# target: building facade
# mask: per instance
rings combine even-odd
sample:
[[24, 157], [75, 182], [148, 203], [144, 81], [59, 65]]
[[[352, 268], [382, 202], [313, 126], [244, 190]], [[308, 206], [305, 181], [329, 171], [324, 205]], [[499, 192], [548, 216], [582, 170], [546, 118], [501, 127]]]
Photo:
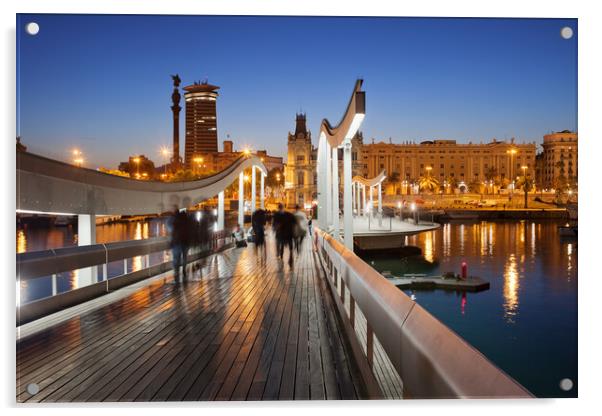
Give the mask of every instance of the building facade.
[[[192, 159], [190, 169], [196, 174], [209, 174], [221, 171], [227, 168], [237, 159], [245, 153], [244, 149], [235, 150], [233, 141], [226, 139], [223, 143], [223, 151], [219, 152], [205, 153], [198, 155]], [[282, 171], [284, 168], [283, 158], [269, 155], [266, 150], [258, 150], [252, 152], [260, 157], [266, 168], [269, 171], [276, 168]]]
[[364, 145], [362, 151], [363, 162], [365, 167], [364, 176], [369, 178], [375, 176], [384, 169], [389, 177], [397, 176], [400, 181], [413, 182], [426, 175], [431, 175], [441, 183], [451, 179], [460, 184], [468, 185], [475, 182], [481, 182], [495, 179], [501, 183], [509, 183], [525, 171], [529, 175], [535, 175], [536, 143], [516, 143], [513, 139], [508, 142], [493, 139], [490, 143], [470, 143], [464, 144], [458, 143], [454, 140], [443, 140], [423, 141], [419, 143], [411, 142], [405, 142], [400, 144], [380, 142]]
[[192, 169], [195, 160], [209, 153], [216, 153], [218, 149], [216, 108], [216, 102], [218, 95], [217, 91], [219, 87], [203, 82], [197, 82], [184, 88], [185, 92], [184, 96], [186, 113], [185, 118], [185, 139], [184, 162], [187, 168]]
[[566, 187], [571, 188], [577, 186], [578, 168], [578, 133], [567, 130], [544, 135], [543, 148], [541, 167], [541, 186], [547, 189]]
[[[317, 199], [317, 148], [312, 143], [311, 133], [307, 128], [306, 114], [296, 114], [296, 124], [294, 133], [288, 132], [287, 149], [287, 161], [284, 172], [285, 180], [286, 206], [291, 207], [296, 205], [307, 208]], [[363, 175], [364, 167], [362, 160], [363, 136], [359, 131], [352, 140], [352, 167], [353, 175]], [[343, 169], [343, 150], [339, 149], [339, 179], [342, 187]]]

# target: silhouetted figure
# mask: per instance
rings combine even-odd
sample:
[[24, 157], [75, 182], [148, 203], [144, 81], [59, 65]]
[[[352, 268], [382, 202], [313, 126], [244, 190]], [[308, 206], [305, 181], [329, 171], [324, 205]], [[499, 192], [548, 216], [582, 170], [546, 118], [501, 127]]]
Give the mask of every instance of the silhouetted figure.
[[284, 245], [288, 246], [289, 250], [289, 264], [292, 268], [293, 262], [293, 246], [294, 228], [297, 221], [293, 214], [284, 210], [283, 204], [278, 204], [278, 210], [273, 217], [273, 226], [275, 231], [277, 247], [277, 253], [279, 258], [282, 259], [284, 252]]
[[294, 241], [297, 252], [300, 252], [301, 245], [307, 233], [307, 217], [305, 213], [301, 210], [299, 205], [295, 205], [295, 210], [294, 217], [295, 215], [296, 222], [294, 226], [293, 233]]
[[312, 235], [312, 229], [313, 223], [312, 216], [309, 216], [307, 224], [308, 232], [311, 237]]
[[262, 209], [257, 209], [252, 215], [252, 227], [254, 235], [254, 241], [256, 250], [261, 250], [264, 257], [265, 255], [265, 228], [267, 221], [267, 215], [266, 211]]
[[199, 223], [199, 241], [201, 250], [208, 250], [212, 248], [210, 246], [213, 233], [213, 229], [215, 222], [215, 218], [212, 212], [208, 207], [204, 207], [201, 213], [201, 217]]
[[172, 257], [174, 272], [174, 280], [179, 284], [180, 266], [184, 267], [182, 273], [185, 281], [187, 277], [187, 255], [191, 240], [191, 222], [188, 215], [185, 211], [180, 211], [175, 205], [173, 214], [170, 220], [171, 226], [171, 241], [170, 245], [172, 250]]

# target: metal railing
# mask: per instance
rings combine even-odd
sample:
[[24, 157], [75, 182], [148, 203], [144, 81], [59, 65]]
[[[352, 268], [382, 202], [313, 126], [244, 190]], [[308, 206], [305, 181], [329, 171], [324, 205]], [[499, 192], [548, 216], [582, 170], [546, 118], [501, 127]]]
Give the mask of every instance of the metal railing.
[[[23, 253], [17, 254], [16, 262], [17, 270], [17, 282], [25, 282], [37, 279], [48, 278], [52, 279], [53, 292], [51, 296], [29, 302], [17, 306], [17, 326], [72, 306], [79, 304], [114, 290], [161, 273], [171, 269], [171, 258], [167, 256], [155, 264], [151, 263], [150, 255], [158, 253], [168, 253], [170, 249], [169, 237], [158, 237], [148, 239], [123, 241], [110, 243], [71, 247]], [[60, 273], [86, 269], [91, 268], [93, 278], [91, 284], [56, 294], [57, 277]], [[190, 248], [188, 257], [189, 263], [211, 253], [222, 249], [231, 243], [231, 237], [224, 231], [214, 232], [207, 246]], [[109, 276], [109, 265], [123, 260], [123, 273], [113, 277]], [[127, 260], [137, 258], [141, 261], [136, 269], [130, 261], [131, 271]]]
[[[376, 344], [386, 354], [385, 363], [381, 363], [381, 368], [392, 367], [401, 379], [404, 398], [526, 398], [533, 397], [525, 388], [497, 367], [478, 351], [434, 317], [341, 243], [320, 229], [315, 230], [315, 243], [326, 272], [328, 281], [340, 311], [344, 311], [342, 318], [348, 322], [353, 329], [349, 335], [362, 346], [363, 359], [374, 373]], [[359, 325], [358, 315], [362, 316], [363, 324]]]

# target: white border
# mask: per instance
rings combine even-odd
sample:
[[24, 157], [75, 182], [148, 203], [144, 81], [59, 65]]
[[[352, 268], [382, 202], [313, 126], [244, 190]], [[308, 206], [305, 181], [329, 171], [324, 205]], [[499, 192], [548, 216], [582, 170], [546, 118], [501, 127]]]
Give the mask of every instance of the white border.
[[[42, 13], [190, 14], [293, 15], [435, 16], [512, 17], [550, 17], [579, 18], [579, 133], [580, 139], [579, 172], [581, 231], [579, 307], [579, 399], [571, 400], [495, 401], [484, 400], [472, 401], [373, 402], [265, 403], [171, 404], [147, 404], [140, 406], [145, 414], [165, 414], [165, 408], [177, 408], [178, 414], [192, 408], [195, 413], [225, 411], [230, 414], [306, 414], [321, 411], [363, 415], [376, 405], [379, 413], [419, 412], [423, 414], [500, 415], [531, 413], [574, 415], [591, 412], [599, 402], [601, 341], [598, 298], [602, 295], [601, 275], [595, 262], [600, 236], [599, 218], [595, 215], [598, 199], [595, 190], [601, 170], [597, 168], [602, 141], [597, 126], [602, 113], [599, 102], [602, 92], [600, 87], [601, 61], [600, 57], [601, 21], [594, 1], [556, 0], [536, 3], [523, 0], [509, 0], [497, 2], [461, 0], [420, 1], [395, 3], [378, 0], [359, 2], [346, 1], [302, 0], [291, 2], [272, 0], [224, 0], [220, 1], [166, 0], [127, 1], [111, 0], [65, 1], [22, 0], [12, 3], [2, 2], [3, 43], [2, 78], [4, 97], [1, 114], [5, 134], [2, 142], [3, 192], [5, 201], [1, 204], [2, 238], [3, 293], [2, 312], [3, 332], [0, 394], [10, 413], [40, 411], [47, 415], [82, 414], [77, 406], [57, 405], [14, 407], [14, 285], [11, 280], [14, 273], [14, 207], [15, 184], [14, 180], [15, 94], [15, 12]], [[130, 408], [134, 405], [86, 406], [86, 414], [106, 414], [107, 407]], [[551, 58], [541, 66], [563, 64]]]

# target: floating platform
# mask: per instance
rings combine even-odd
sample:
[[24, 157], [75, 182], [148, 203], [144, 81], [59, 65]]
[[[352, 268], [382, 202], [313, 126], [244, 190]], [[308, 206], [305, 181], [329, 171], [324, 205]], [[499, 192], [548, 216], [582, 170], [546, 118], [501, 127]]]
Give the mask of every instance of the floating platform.
[[465, 280], [450, 277], [438, 276], [428, 276], [420, 274], [407, 274], [402, 277], [396, 277], [387, 272], [381, 273], [391, 282], [400, 289], [416, 289], [431, 290], [436, 289], [460, 291], [478, 292], [490, 289], [490, 283], [476, 276], [470, 276]]
[[[387, 217], [380, 219], [374, 216], [357, 216], [353, 218], [354, 243], [354, 247], [360, 251], [397, 249], [403, 247], [405, 242], [405, 237], [428, 231], [432, 231], [439, 228], [440, 224], [433, 222], [420, 222], [416, 224], [412, 221], [407, 219], [403, 221], [396, 217]], [[340, 230], [341, 236], [345, 235], [342, 227]], [[341, 219], [339, 224], [343, 224], [343, 219]]]

